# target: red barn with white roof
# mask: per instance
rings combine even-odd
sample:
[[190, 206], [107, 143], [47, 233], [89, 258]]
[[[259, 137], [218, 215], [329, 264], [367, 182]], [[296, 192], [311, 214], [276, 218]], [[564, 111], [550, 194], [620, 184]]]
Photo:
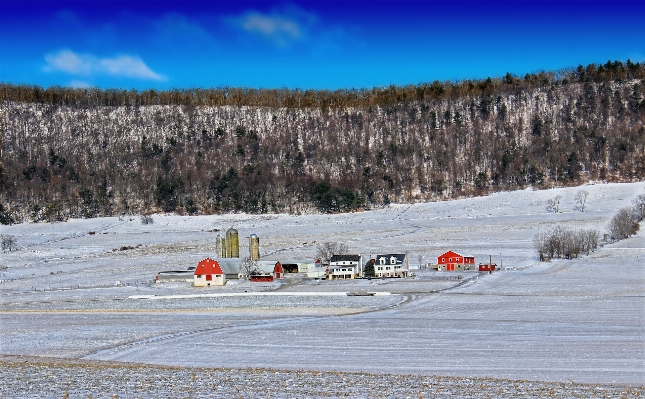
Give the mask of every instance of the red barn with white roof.
[[442, 271], [458, 271], [475, 270], [475, 257], [467, 255], [462, 255], [453, 251], [449, 251], [437, 257], [439, 258], [437, 262], [438, 266], [437, 270]]

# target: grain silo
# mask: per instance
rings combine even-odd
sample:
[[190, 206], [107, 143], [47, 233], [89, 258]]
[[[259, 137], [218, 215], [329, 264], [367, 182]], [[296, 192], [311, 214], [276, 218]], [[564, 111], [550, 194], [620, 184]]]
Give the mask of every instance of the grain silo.
[[259, 237], [255, 234], [251, 234], [249, 242], [250, 258], [251, 261], [258, 261], [260, 257], [259, 250]]
[[226, 256], [226, 240], [224, 236], [218, 234], [216, 238], [216, 247], [217, 257], [220, 258], [225, 258]]
[[226, 234], [226, 258], [239, 258], [239, 241], [238, 232], [235, 228], [230, 228]]

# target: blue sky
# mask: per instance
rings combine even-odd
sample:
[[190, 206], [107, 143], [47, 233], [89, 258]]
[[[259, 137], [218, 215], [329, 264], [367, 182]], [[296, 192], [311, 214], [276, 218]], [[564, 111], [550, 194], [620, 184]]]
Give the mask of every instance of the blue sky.
[[540, 70], [550, 70], [615, 60], [645, 62], [645, 2], [641, 1], [356, 1], [344, 0], [276, 2], [272, 1], [140, 0], [80, 1], [0, 0], [0, 81], [6, 83], [132, 89], [158, 89], [231, 86], [242, 87], [322, 89], [363, 88], [502, 76], [507, 72], [519, 75]]

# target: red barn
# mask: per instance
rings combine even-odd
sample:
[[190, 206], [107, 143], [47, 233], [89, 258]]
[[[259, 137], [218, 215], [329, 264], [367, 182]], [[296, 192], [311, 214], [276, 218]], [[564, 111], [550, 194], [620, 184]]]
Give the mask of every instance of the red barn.
[[283, 270], [281, 263], [279, 261], [275, 264], [273, 272], [276, 279], [280, 279], [282, 274], [284, 273]]
[[486, 271], [490, 272], [494, 271], [497, 265], [495, 264], [481, 264], [480, 262], [479, 267], [479, 271], [482, 272], [486, 272]]
[[438, 257], [438, 261], [437, 262], [438, 266], [437, 270], [442, 271], [460, 271], [475, 270], [475, 259], [473, 256], [463, 255], [457, 253], [453, 251], [448, 251]]
[[224, 274], [218, 262], [210, 258], [206, 258], [199, 263], [194, 272], [194, 278], [193, 283], [196, 287], [216, 285], [225, 285], [225, 279]]

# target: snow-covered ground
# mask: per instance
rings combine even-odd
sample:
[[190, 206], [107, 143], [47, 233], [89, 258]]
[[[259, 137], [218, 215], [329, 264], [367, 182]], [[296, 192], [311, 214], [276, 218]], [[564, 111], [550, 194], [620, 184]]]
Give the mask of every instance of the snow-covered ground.
[[[14, 235], [20, 250], [2, 253], [0, 276], [0, 350], [1, 354], [82, 358], [183, 366], [254, 367], [488, 377], [645, 385], [645, 233], [602, 248], [586, 258], [538, 263], [531, 241], [536, 233], [557, 225], [569, 228], [594, 228], [602, 231], [619, 208], [631, 205], [632, 198], [645, 193], [645, 183], [625, 184], [601, 184], [541, 191], [503, 192], [484, 197], [443, 202], [391, 206], [380, 210], [334, 215], [229, 215], [197, 217], [154, 215], [154, 225], [142, 225], [138, 217], [79, 220], [50, 224], [28, 224], [0, 227], [0, 233]], [[193, 288], [187, 283], [150, 284], [158, 271], [188, 268], [207, 256], [215, 257], [215, 237], [233, 226], [240, 232], [241, 254], [248, 252], [246, 236], [258, 234], [263, 260], [314, 258], [316, 242], [335, 241], [345, 242], [352, 251], [369, 255], [408, 252], [411, 265], [436, 261], [437, 256], [450, 249], [476, 256], [476, 262], [492, 261], [518, 270], [489, 274], [463, 273], [466, 283], [436, 279], [450, 274], [421, 269], [415, 278], [322, 282], [291, 278], [272, 283], [232, 282], [223, 287]], [[576, 211], [574, 196], [581, 188], [589, 192], [586, 212]], [[351, 297], [328, 294], [333, 292], [374, 291], [393, 295]], [[561, 194], [560, 213], [547, 213], [545, 202]], [[245, 295], [186, 298], [180, 295], [245, 293]], [[171, 296], [164, 299], [129, 299], [144, 295]], [[261, 291], [295, 295], [252, 295]]]

